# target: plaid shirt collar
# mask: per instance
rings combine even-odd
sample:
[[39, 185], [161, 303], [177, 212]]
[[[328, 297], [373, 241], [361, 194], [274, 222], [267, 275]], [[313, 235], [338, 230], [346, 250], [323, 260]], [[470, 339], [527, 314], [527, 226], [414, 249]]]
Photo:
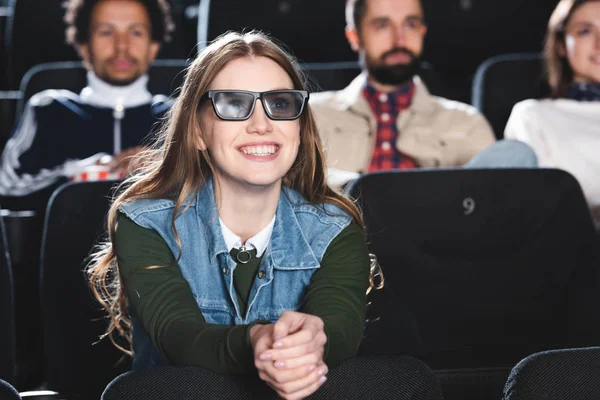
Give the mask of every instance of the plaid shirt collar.
[[407, 82], [390, 92], [379, 91], [366, 80], [365, 87], [363, 91], [363, 96], [367, 101], [375, 114], [381, 113], [381, 109], [380, 104], [385, 103], [393, 104], [395, 109], [388, 110], [393, 114], [397, 115], [411, 105], [415, 90], [415, 85], [412, 80]]

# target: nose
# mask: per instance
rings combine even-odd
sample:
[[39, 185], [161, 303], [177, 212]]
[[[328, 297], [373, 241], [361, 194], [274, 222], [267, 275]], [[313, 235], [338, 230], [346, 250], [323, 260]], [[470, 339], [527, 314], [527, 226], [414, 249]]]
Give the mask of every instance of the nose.
[[405, 30], [404, 26], [400, 25], [396, 25], [393, 29], [393, 35], [394, 45], [397, 47], [405, 47], [406, 41], [406, 37]]
[[115, 37], [115, 46], [116, 50], [120, 53], [127, 53], [129, 42], [129, 37], [127, 33], [118, 33]]
[[247, 132], [253, 134], [266, 134], [272, 132], [272, 122], [267, 116], [261, 101], [257, 99], [254, 110], [248, 121]]

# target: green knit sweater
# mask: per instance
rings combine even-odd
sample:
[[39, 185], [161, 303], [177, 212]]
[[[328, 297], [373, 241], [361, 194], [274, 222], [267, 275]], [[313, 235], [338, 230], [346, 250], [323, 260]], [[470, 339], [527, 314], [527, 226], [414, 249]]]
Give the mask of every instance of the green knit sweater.
[[[269, 323], [265, 321], [255, 321], [248, 325], [231, 326], [206, 323], [187, 282], [178, 267], [172, 266], [175, 260], [173, 254], [166, 243], [157, 232], [141, 227], [122, 214], [119, 214], [115, 238], [115, 247], [121, 281], [127, 295], [129, 307], [134, 310], [152, 341], [159, 351], [172, 365], [197, 365], [218, 373], [240, 374], [254, 371], [253, 351], [249, 338], [250, 327], [257, 323]], [[320, 267], [313, 275], [302, 306], [299, 311], [320, 317], [324, 321], [327, 338], [325, 361], [330, 367], [350, 357], [355, 355], [363, 335], [365, 312], [365, 293], [368, 286], [369, 258], [363, 231], [353, 222], [333, 240], [324, 255]], [[234, 286], [244, 313], [251, 286], [263, 257], [246, 264], [237, 264], [234, 275]], [[158, 265], [162, 268], [144, 268]]]

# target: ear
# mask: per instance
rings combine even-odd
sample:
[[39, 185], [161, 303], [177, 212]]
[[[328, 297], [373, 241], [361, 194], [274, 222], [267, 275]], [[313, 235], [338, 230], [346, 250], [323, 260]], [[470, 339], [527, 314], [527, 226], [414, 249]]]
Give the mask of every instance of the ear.
[[89, 46], [86, 42], [85, 44], [80, 44], [78, 47], [78, 52], [80, 56], [88, 67], [91, 67], [90, 56], [90, 51]]
[[197, 127], [194, 133], [196, 141], [196, 147], [201, 151], [205, 151], [207, 150], [207, 146], [203, 138], [202, 137], [202, 132], [200, 128], [201, 127]]
[[353, 51], [358, 52], [360, 51], [360, 39], [357, 30], [354, 28], [346, 28], [345, 33], [345, 35]]
[[155, 59], [157, 56], [161, 46], [159, 42], [152, 41], [150, 45], [149, 50], [148, 58], [150, 63], [152, 63]]
[[565, 42], [564, 40], [560, 41], [557, 41], [556, 47], [556, 51], [559, 57], [563, 57], [563, 58], [567, 57], [567, 52]]

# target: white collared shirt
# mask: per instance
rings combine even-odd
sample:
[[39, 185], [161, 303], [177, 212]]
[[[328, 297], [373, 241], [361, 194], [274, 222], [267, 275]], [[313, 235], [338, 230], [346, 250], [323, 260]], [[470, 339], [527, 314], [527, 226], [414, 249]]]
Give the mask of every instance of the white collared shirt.
[[120, 104], [125, 108], [136, 107], [141, 105], [150, 103], [152, 100], [152, 96], [147, 88], [148, 79], [148, 75], [143, 75], [129, 85], [123, 86], [114, 86], [98, 78], [93, 71], [87, 71], [87, 81], [88, 85], [80, 92], [80, 98], [85, 102], [93, 106], [100, 107], [113, 108]]
[[[256, 249], [256, 256], [261, 257], [268, 245], [272, 234], [275, 221], [275, 215], [270, 223], [258, 233], [246, 241], [245, 245], [247, 249]], [[222, 234], [229, 252], [234, 248], [238, 248], [242, 246], [241, 238], [230, 230], [219, 217]]]

